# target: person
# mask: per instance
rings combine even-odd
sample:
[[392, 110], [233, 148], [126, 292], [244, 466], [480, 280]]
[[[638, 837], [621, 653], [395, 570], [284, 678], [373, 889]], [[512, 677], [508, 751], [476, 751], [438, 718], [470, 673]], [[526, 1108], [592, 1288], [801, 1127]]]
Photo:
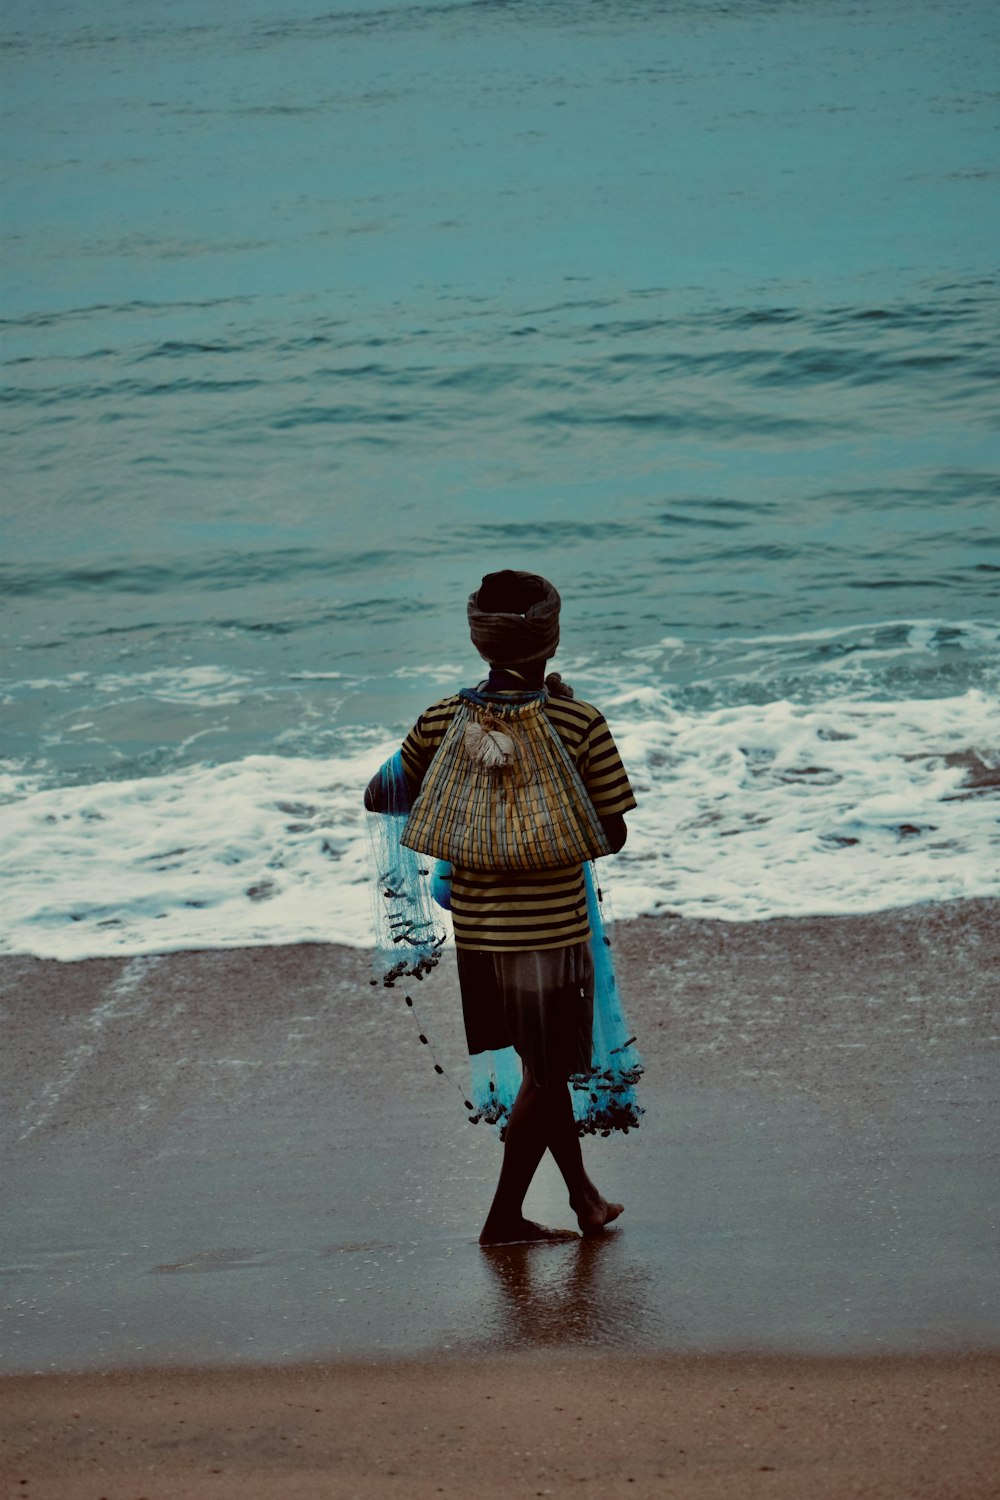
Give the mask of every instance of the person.
[[[503, 1161], [494, 1197], [479, 1238], [482, 1245], [561, 1238], [566, 1234], [527, 1220], [522, 1200], [547, 1148], [568, 1188], [570, 1204], [583, 1235], [598, 1235], [623, 1212], [623, 1204], [605, 1199], [585, 1169], [568, 1080], [591, 1070], [594, 975], [583, 867], [579, 862], [555, 868], [528, 871], [452, 869], [451, 906], [466, 1037], [471, 1054], [513, 1045], [522, 1063], [522, 1079], [505, 1131]], [[542, 693], [544, 714], [570, 757], [604, 832], [608, 853], [622, 849], [628, 835], [624, 817], [637, 803], [605, 718], [595, 706], [577, 699], [557, 674], [544, 675], [559, 642], [560, 595], [549, 581], [531, 572], [505, 570], [486, 575], [467, 603], [472, 643], [489, 665], [489, 676], [478, 688], [485, 700], [502, 703]], [[461, 701], [455, 693], [423, 711], [402, 744], [402, 765], [409, 791], [415, 799]], [[364, 796], [367, 809], [380, 812], [380, 777], [374, 777]]]

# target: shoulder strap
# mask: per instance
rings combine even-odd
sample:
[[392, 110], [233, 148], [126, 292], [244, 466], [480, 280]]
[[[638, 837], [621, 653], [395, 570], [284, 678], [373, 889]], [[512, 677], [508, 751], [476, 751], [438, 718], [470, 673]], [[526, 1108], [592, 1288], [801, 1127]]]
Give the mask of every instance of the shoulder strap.
[[546, 688], [500, 694], [488, 694], [478, 689], [461, 689], [458, 696], [463, 703], [482, 713], [487, 712], [498, 718], [532, 719], [540, 715], [550, 696]]

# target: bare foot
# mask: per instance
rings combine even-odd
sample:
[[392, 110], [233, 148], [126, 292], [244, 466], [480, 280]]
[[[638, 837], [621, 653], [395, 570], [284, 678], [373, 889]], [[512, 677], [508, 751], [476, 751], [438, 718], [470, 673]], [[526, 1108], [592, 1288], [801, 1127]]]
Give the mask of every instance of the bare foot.
[[573, 1231], [552, 1229], [521, 1217], [504, 1224], [491, 1224], [488, 1220], [481, 1233], [479, 1239], [480, 1245], [486, 1246], [532, 1242], [575, 1240], [580, 1237]]
[[605, 1227], [621, 1215], [624, 1209], [624, 1204], [611, 1202], [599, 1197], [595, 1203], [590, 1203], [577, 1214], [580, 1229], [585, 1236], [600, 1235]]

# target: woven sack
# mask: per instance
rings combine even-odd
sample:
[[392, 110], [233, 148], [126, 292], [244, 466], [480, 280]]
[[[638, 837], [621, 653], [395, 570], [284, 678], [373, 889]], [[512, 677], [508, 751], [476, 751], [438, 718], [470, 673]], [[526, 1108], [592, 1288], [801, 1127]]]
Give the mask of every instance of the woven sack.
[[409, 848], [469, 870], [503, 872], [545, 870], [575, 865], [613, 852], [572, 757], [544, 712], [548, 691], [512, 700], [489, 698], [474, 690], [463, 690], [453, 719], [429, 767], [402, 834], [401, 842]]

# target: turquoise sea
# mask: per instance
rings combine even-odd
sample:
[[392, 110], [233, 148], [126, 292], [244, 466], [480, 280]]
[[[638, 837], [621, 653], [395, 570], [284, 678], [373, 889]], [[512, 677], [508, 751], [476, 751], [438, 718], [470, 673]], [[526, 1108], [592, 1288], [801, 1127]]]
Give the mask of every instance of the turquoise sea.
[[986, 0], [677, 0], [463, 0], [435, 4], [300, 0], [95, 0], [44, 5], [7, 0], [2, 41], [3, 196], [2, 815], [5, 949], [64, 958], [322, 938], [369, 941], [360, 786], [426, 702], [479, 675], [464, 625], [465, 598], [485, 571], [512, 565], [546, 573], [564, 594], [562, 674], [606, 709], [641, 801], [611, 883], [619, 915], [658, 910], [727, 918], [860, 910], [1000, 892], [996, 800], [1000, 780], [998, 472], [1000, 11]]

